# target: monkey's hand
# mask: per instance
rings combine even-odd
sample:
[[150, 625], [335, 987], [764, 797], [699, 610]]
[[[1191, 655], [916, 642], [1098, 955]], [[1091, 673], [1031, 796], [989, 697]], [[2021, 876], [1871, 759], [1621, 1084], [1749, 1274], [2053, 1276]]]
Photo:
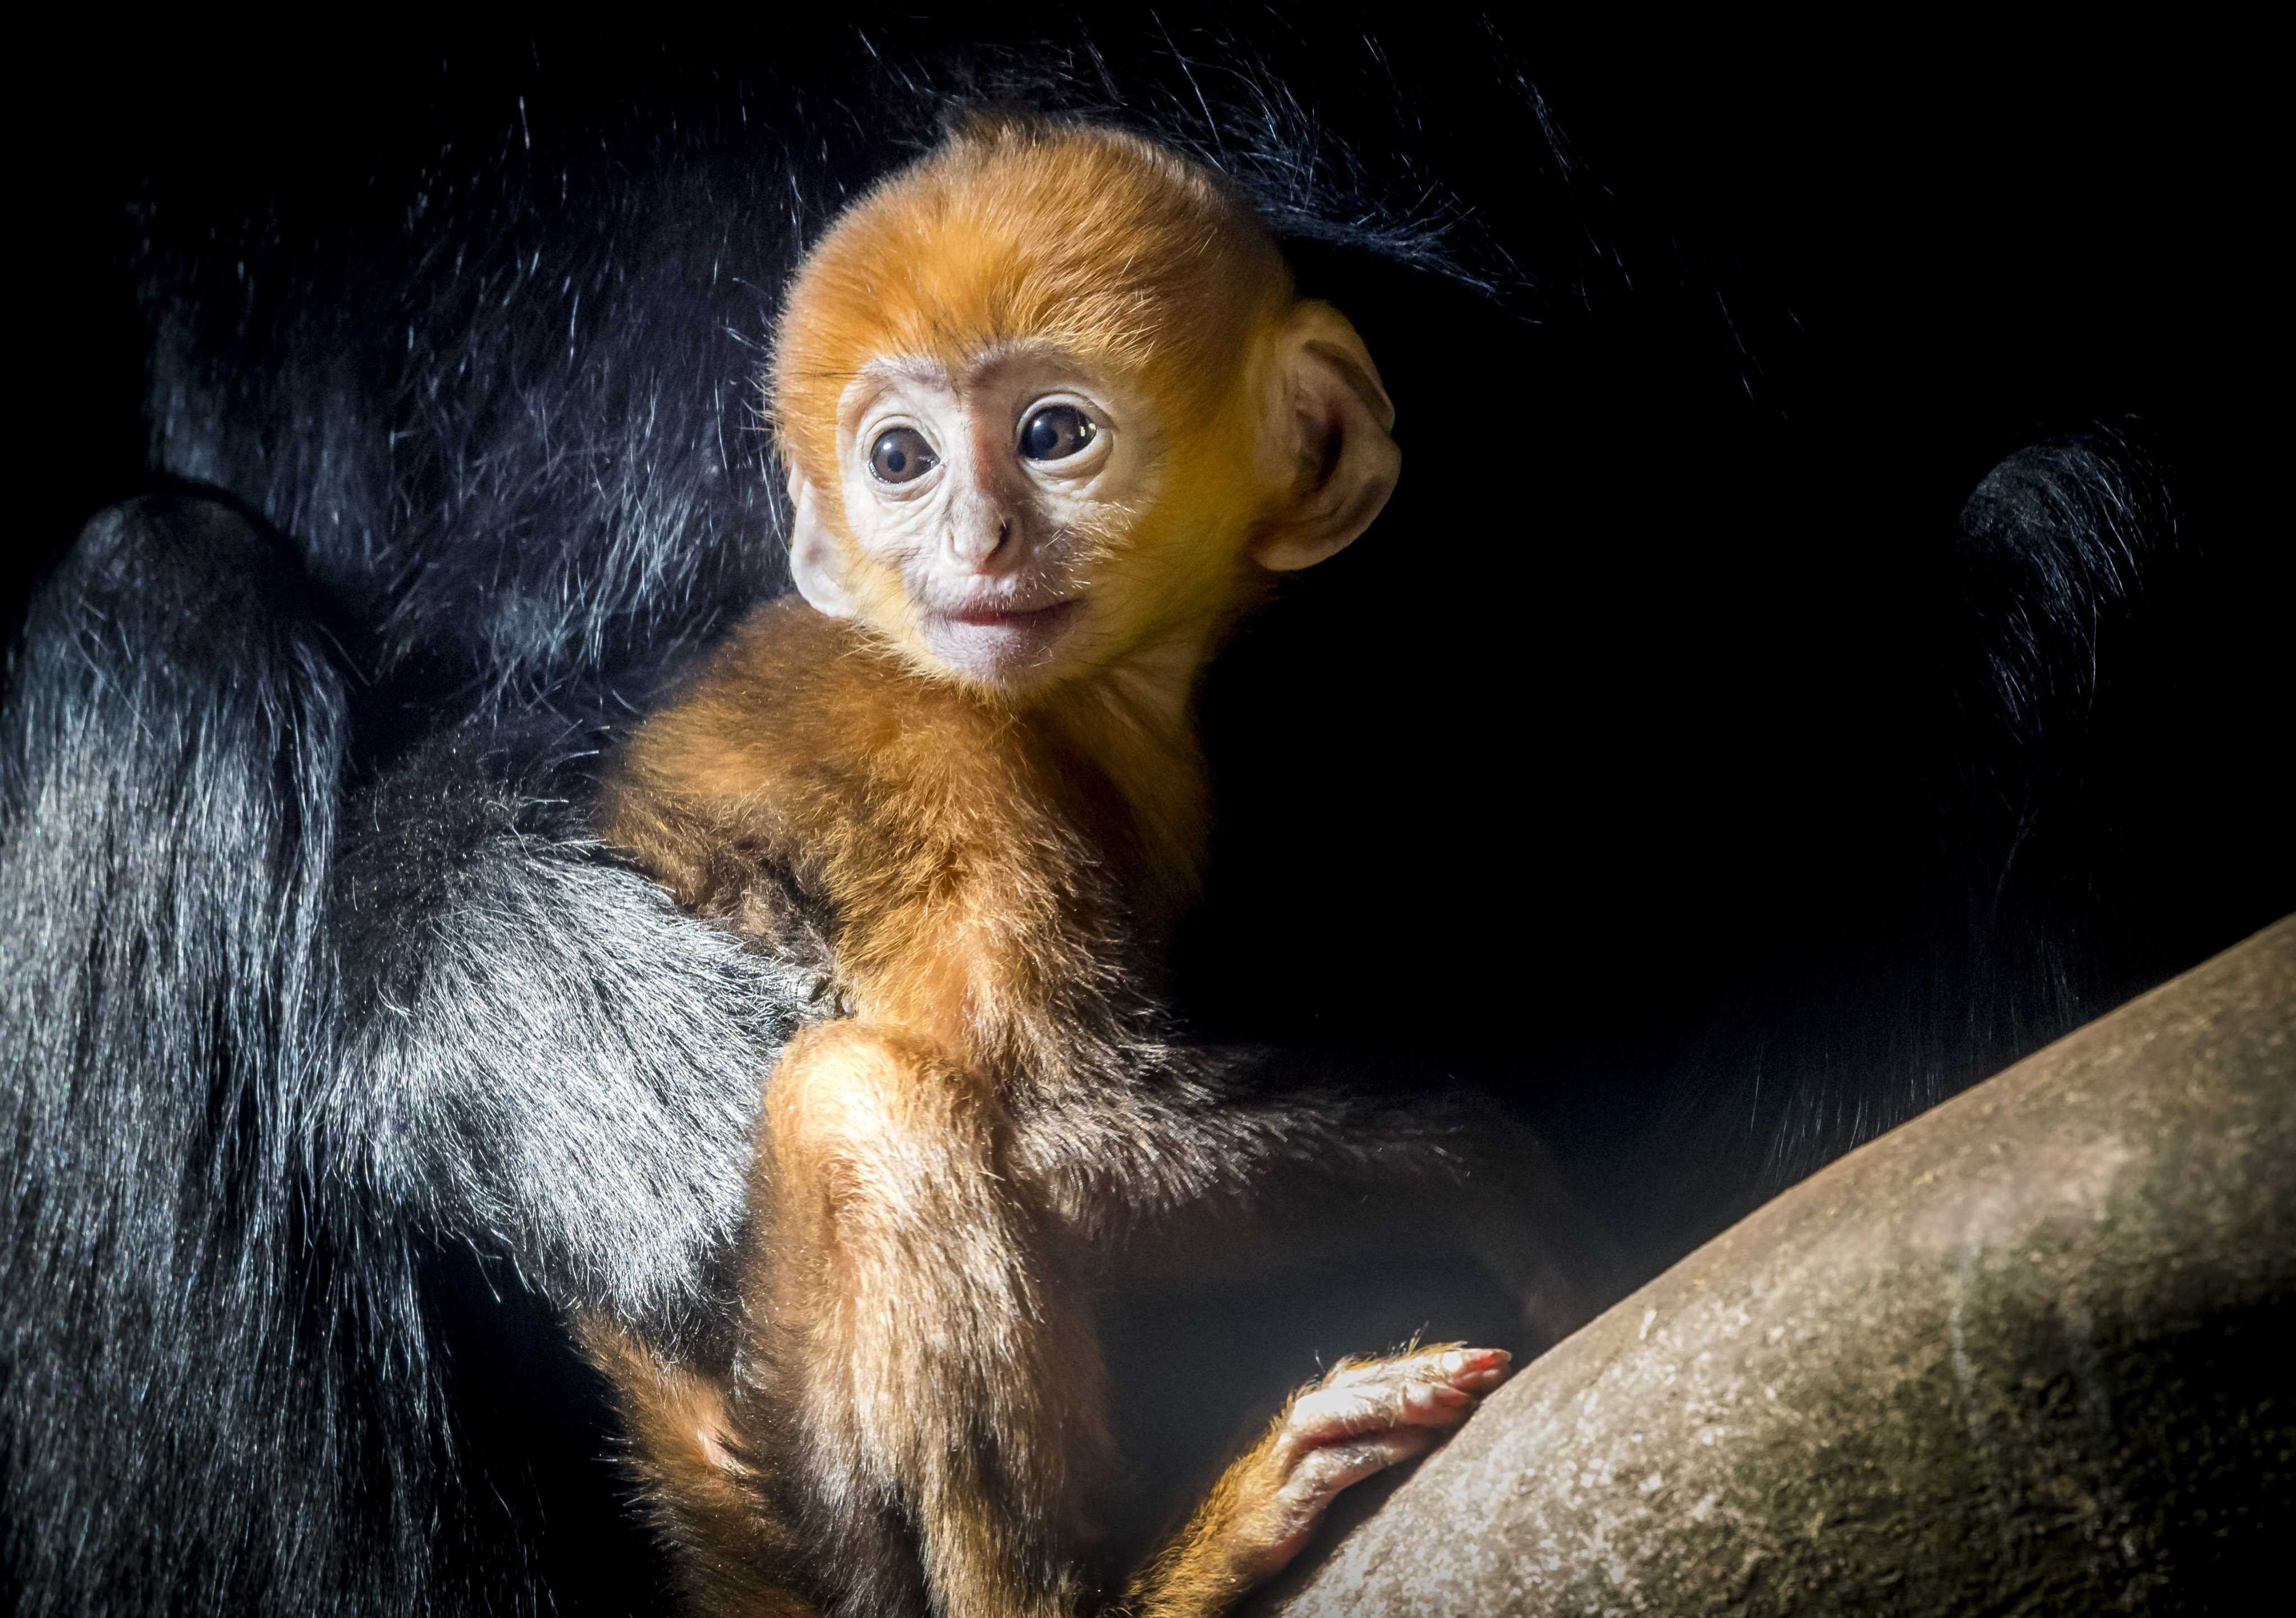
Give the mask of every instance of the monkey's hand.
[[1390, 1359], [1343, 1360], [1321, 1379], [1296, 1392], [1264, 1437], [1226, 1472], [1182, 1532], [1136, 1579], [1125, 1610], [1135, 1618], [1211, 1618], [1288, 1565], [1304, 1548], [1333, 1499], [1351, 1485], [1431, 1449], [1509, 1376], [1511, 1356], [1505, 1351], [1451, 1344]]

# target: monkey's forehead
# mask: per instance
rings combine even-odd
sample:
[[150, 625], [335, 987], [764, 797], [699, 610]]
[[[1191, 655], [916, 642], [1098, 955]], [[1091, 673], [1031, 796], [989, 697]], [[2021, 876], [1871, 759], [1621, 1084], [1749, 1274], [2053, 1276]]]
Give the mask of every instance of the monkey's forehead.
[[772, 382], [775, 410], [786, 431], [825, 419], [824, 405], [874, 356], [896, 354], [929, 358], [954, 371], [987, 349], [1042, 341], [1105, 365], [1164, 374], [1185, 392], [1231, 374], [1245, 336], [1291, 301], [1291, 276], [1272, 239], [1246, 207], [1191, 165], [1135, 137], [1072, 127], [1038, 138], [953, 143], [866, 196], [836, 225], [802, 267], [783, 309]]
[[783, 349], [848, 348], [857, 355], [889, 351], [929, 354], [952, 365], [980, 347], [1041, 339], [1057, 341], [1075, 352], [1120, 357], [1174, 330], [1196, 331], [1248, 324], [1289, 293], [1289, 276], [1270, 242], [1265, 254], [1209, 234], [1201, 220], [1083, 206], [1088, 198], [991, 195], [927, 200], [924, 206], [849, 219], [814, 255], [794, 285], [783, 316]]

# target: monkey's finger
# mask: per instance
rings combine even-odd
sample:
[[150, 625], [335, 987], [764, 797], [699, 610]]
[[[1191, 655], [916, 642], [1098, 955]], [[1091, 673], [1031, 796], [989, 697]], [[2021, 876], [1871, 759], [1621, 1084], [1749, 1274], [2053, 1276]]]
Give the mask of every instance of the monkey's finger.
[[1425, 1382], [1444, 1385], [1478, 1398], [1496, 1388], [1512, 1374], [1511, 1355], [1504, 1350], [1480, 1348], [1454, 1347], [1435, 1354], [1403, 1361], [1398, 1367], [1415, 1383]]
[[1390, 1381], [1398, 1376], [1481, 1392], [1498, 1385], [1511, 1372], [1512, 1355], [1508, 1351], [1450, 1343], [1394, 1358], [1343, 1361], [1326, 1376], [1321, 1385], [1326, 1388], [1349, 1387]]
[[1507, 1351], [1492, 1348], [1467, 1347], [1463, 1345], [1440, 1351], [1434, 1372], [1455, 1387], [1480, 1393], [1498, 1386], [1512, 1372], [1512, 1354]]
[[1367, 1384], [1315, 1390], [1298, 1399], [1286, 1422], [1285, 1441], [1303, 1450], [1393, 1429], [1439, 1428], [1456, 1425], [1467, 1414], [1478, 1395], [1444, 1383], [1398, 1377]]
[[[1414, 1421], [1432, 1411], [1455, 1409], [1497, 1387], [1511, 1373], [1511, 1355], [1501, 1350], [1452, 1347], [1396, 1359], [1351, 1363], [1334, 1372], [1313, 1392], [1385, 1400], [1394, 1406], [1396, 1419]], [[1319, 1409], [1337, 1409], [1340, 1402], [1332, 1400]]]

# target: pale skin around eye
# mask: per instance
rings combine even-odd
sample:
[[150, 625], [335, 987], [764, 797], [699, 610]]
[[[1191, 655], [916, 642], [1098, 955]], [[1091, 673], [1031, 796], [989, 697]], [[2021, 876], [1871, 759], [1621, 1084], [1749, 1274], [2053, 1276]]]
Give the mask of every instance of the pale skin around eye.
[[802, 510], [793, 567], [807, 599], [838, 616], [859, 613], [858, 593], [850, 587], [857, 562], [896, 578], [915, 637], [949, 672], [990, 686], [1017, 683], [1044, 667], [1087, 616], [1093, 587], [1088, 548], [1078, 537], [1103, 531], [1143, 494], [1144, 472], [1121, 422], [1121, 394], [1065, 365], [1009, 358], [987, 361], [958, 375], [924, 361], [879, 361], [849, 386], [840, 412], [840, 494], [857, 557], [846, 553], [819, 521], [817, 500]]

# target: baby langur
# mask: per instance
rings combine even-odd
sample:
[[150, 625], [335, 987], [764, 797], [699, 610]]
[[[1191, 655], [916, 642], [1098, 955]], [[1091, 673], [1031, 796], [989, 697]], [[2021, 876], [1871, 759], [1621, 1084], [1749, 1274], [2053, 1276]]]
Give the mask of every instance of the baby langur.
[[[1145, 141], [1090, 126], [981, 119], [857, 203], [802, 267], [778, 332], [770, 399], [795, 509], [791, 565], [801, 597], [760, 610], [680, 698], [636, 730], [603, 798], [603, 832], [694, 908], [820, 972], [825, 1015], [790, 1044], [766, 1086], [734, 1342], [681, 1361], [593, 1319], [585, 1340], [615, 1382], [649, 1491], [694, 1601], [709, 1613], [1052, 1618], [1092, 1608], [1090, 1503], [1112, 1459], [1088, 1290], [1128, 1244], [1191, 1217], [1236, 1219], [1314, 1182], [1457, 1179], [1438, 1130], [1369, 1129], [1336, 1103], [1251, 1100], [1227, 1089], [1221, 1063], [1161, 1045], [1152, 990], [1160, 936], [1195, 892], [1207, 834], [1206, 778], [1191, 709], [1206, 660], [1273, 574], [1324, 561], [1364, 531], [1397, 480], [1391, 407], [1357, 332], [1330, 306], [1300, 300], [1271, 237], [1217, 178]], [[1171, 1617], [1218, 1612], [1294, 1556], [1336, 1492], [1429, 1445], [1507, 1374], [1501, 1351], [1453, 1347], [1344, 1366], [1300, 1395], [1109, 1609]]]

